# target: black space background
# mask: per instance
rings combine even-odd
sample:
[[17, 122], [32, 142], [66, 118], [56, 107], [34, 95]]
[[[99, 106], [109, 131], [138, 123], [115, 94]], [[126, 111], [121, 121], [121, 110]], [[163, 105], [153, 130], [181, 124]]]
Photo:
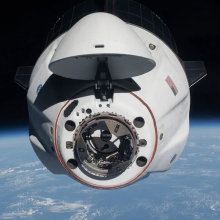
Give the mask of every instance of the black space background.
[[[14, 76], [18, 67], [23, 65], [34, 66], [37, 59], [43, 50], [47, 34], [58, 18], [67, 10], [75, 4], [82, 1], [59, 0], [47, 1], [40, 0], [24, 1], [5, 1], [1, 6], [1, 24], [0, 29], [1, 43], [0, 52], [1, 56], [0, 87], [0, 128], [11, 126], [14, 127], [18, 125], [28, 125], [28, 116], [26, 100], [26, 91], [13, 82]], [[145, 1], [138, 1], [155, 12], [167, 25], [170, 29], [176, 41], [180, 57], [185, 61], [196, 60], [204, 60], [208, 75], [198, 83], [191, 88], [191, 106], [190, 115], [191, 119], [197, 118], [210, 119], [220, 119], [220, 1], [207, 0], [161, 1], [157, 0]]]

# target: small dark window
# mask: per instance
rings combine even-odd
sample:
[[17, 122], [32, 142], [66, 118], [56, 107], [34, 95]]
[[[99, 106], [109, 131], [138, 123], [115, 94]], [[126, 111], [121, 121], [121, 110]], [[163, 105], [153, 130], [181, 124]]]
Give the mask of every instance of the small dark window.
[[51, 146], [51, 149], [53, 153], [55, 152], [54, 147]]
[[53, 135], [53, 127], [50, 127], [50, 134]]
[[74, 159], [69, 159], [67, 162], [67, 166], [71, 169], [76, 169], [78, 166], [78, 162]]
[[93, 113], [92, 112], [92, 110], [88, 108], [87, 110], [86, 108], [86, 113], [89, 114]]
[[95, 48], [104, 48], [104, 45], [95, 45]]
[[147, 158], [146, 158], [142, 156], [140, 157], [136, 160], [137, 165], [140, 167], [142, 167], [146, 165], [147, 163]]
[[140, 117], [136, 117], [133, 122], [135, 127], [140, 128], [142, 128], [144, 126], [145, 122], [144, 118]]
[[65, 127], [67, 131], [71, 131], [75, 130], [76, 126], [74, 122], [70, 120], [68, 120], [67, 122], [66, 120]]

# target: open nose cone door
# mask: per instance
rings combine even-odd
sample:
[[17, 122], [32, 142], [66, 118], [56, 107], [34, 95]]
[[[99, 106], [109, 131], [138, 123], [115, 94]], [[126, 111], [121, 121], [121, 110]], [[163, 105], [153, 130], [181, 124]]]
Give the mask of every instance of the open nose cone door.
[[94, 13], [84, 17], [73, 26], [66, 34], [58, 46], [49, 64], [49, 69], [55, 74], [68, 78], [82, 80], [94, 80], [98, 65], [97, 58], [107, 58], [107, 62], [110, 73], [113, 80], [134, 77], [151, 71], [156, 65], [156, 64], [148, 48], [135, 32], [124, 22], [116, 16], [106, 13]]

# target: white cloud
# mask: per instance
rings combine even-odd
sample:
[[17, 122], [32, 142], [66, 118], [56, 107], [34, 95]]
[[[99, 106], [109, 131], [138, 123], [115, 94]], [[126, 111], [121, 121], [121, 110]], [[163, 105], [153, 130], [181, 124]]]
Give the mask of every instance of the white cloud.
[[220, 151], [220, 145], [211, 145], [207, 148], [210, 149], [211, 149], [215, 151]]
[[42, 171], [48, 169], [45, 167], [41, 168], [40, 168], [32, 170], [21, 170], [17, 172], [18, 174], [21, 173], [25, 173], [32, 172], [32, 173], [36, 171]]
[[48, 207], [47, 208], [50, 212], [59, 213], [73, 212], [74, 211], [78, 209], [80, 209], [85, 210], [83, 211], [89, 210], [92, 205], [91, 204], [87, 205], [78, 203], [70, 203], [62, 202], [55, 205], [51, 205]]
[[15, 208], [22, 209], [22, 208], [27, 206], [27, 205], [32, 207], [36, 210], [40, 210], [43, 212], [47, 211], [53, 213], [71, 213], [71, 219], [73, 220], [78, 219], [82, 220], [86, 219], [91, 207], [94, 205], [90, 204], [86, 204], [81, 201], [76, 201], [72, 203], [67, 202], [59, 200], [59, 199], [46, 198], [38, 196], [32, 196], [30, 197], [21, 195], [17, 197], [20, 201], [16, 202], [18, 203], [11, 204], [8, 208]]
[[181, 160], [186, 161], [188, 159], [186, 158], [180, 158], [177, 160]]
[[70, 203], [62, 201], [49, 198], [45, 198], [39, 197], [39, 199], [34, 199], [34, 197], [32, 197], [34, 205], [39, 206], [45, 206], [47, 210], [51, 211], [49, 212], [59, 213], [68, 212], [72, 212], [78, 209], [89, 210], [92, 205], [93, 204], [88, 204], [86, 205], [79, 201], [72, 203]]
[[102, 212], [101, 211], [97, 209], [98, 210], [94, 210], [96, 211], [91, 214], [92, 217], [96, 217], [99, 216], [99, 218], [102, 214]]
[[22, 173], [26, 173], [34, 170], [21, 170], [16, 172], [18, 173], [16, 174]]
[[194, 147], [198, 145], [194, 142], [187, 142], [187, 144], [185, 145], [192, 147]]
[[82, 194], [82, 193], [87, 194], [91, 194], [89, 195], [93, 194], [91, 195], [103, 193], [103, 191], [98, 189], [91, 189], [93, 188], [89, 189], [91, 188], [86, 189], [88, 188], [81, 190], [77, 191], [77, 193]]
[[97, 190], [95, 189], [83, 189], [85, 190], [81, 190], [80, 192], [87, 193], [91, 193]]
[[46, 206], [50, 206], [56, 204], [56, 203], [53, 199], [49, 198], [44, 198], [44, 200], [42, 201], [35, 200], [37, 201], [32, 200], [34, 201], [36, 205]]
[[200, 153], [189, 153], [191, 154], [186, 154], [191, 157], [199, 154]]
[[88, 218], [89, 208], [85, 208], [83, 209], [78, 210], [78, 212], [71, 216], [70, 219], [71, 220], [87, 220], [88, 219], [87, 216]]
[[[9, 168], [5, 170], [0, 170], [0, 177], [2, 177], [13, 172], [14, 172], [19, 169], [23, 168], [27, 168], [34, 167], [40, 164], [39, 160], [34, 162], [23, 164], [20, 165], [20, 166]], [[30, 171], [32, 171], [34, 170], [20, 170], [16, 172], [19, 173], [26, 172]], [[35, 171], [47, 169], [45, 167], [43, 168], [35, 169], [34, 171]]]
[[49, 193], [53, 193], [58, 191], [59, 190], [67, 189], [74, 188], [72, 187], [78, 185], [81, 183], [76, 182], [78, 183], [75, 183], [67, 185], [61, 186], [63, 185], [59, 186], [53, 186], [47, 187], [46, 191]]
[[47, 170], [47, 168], [45, 167], [41, 168], [39, 168], [32, 170], [21, 170], [16, 173], [22, 173], [31, 172], [40, 171]]
[[213, 205], [211, 205], [210, 209], [214, 211], [216, 210], [215, 206]]
[[41, 168], [40, 168], [33, 170], [35, 171], [39, 171], [48, 169], [45, 167]]
[[188, 171], [176, 169], [172, 169], [168, 171], [167, 172], [166, 176], [171, 175], [179, 176], [186, 175], [195, 175], [195, 171], [189, 170], [191, 171], [187, 170]]
[[[26, 170], [27, 171], [15, 173], [13, 172], [7, 174], [12, 176], [8, 177], [5, 180], [3, 184], [0, 184], [0, 190], [7, 190], [7, 192], [13, 192], [18, 191], [23, 189], [28, 190], [27, 188], [30, 188], [35, 186], [36, 185], [38, 186], [45, 182], [53, 180], [53, 178], [51, 174], [47, 171], [41, 172], [32, 170], [30, 172]], [[41, 188], [38, 189], [41, 190]]]
[[178, 169], [172, 168], [165, 173], [162, 173], [156, 177], [161, 179], [165, 178], [169, 178], [169, 175], [176, 176], [191, 176], [196, 177], [206, 176], [218, 178], [220, 177], [220, 170], [204, 169]]
[[15, 219], [16, 217], [23, 218], [28, 218], [34, 214], [39, 212], [38, 211], [38, 210], [29, 209], [28, 211], [23, 210], [21, 211], [16, 212], [4, 213], [1, 215], [0, 214], [0, 219]]
[[0, 177], [2, 177], [8, 174], [9, 173], [15, 172], [14, 171], [14, 169], [10, 168], [9, 169], [1, 171], [0, 173]]
[[177, 193], [182, 199], [183, 200], [182, 205], [183, 209], [180, 213], [188, 216], [188, 219], [193, 219], [189, 216], [197, 214], [198, 219], [215, 219], [213, 214], [207, 211], [205, 212], [209, 215], [205, 217], [204, 215], [205, 213], [201, 210], [208, 210], [208, 209], [212, 210], [212, 212], [216, 213], [216, 216], [219, 216], [220, 208], [220, 196], [219, 192], [216, 191], [206, 192], [200, 188], [195, 188], [183, 186], [179, 187], [177, 187]]
[[[10, 180], [9, 178], [8, 181], [9, 183], [13, 178], [13, 180], [17, 178], [20, 179], [20, 175], [18, 174], [25, 173], [30, 173], [30, 177], [36, 174], [35, 173], [35, 172], [47, 170], [47, 169], [48, 168], [44, 167], [33, 169], [26, 169], [26, 170], [23, 168], [30, 168], [41, 165], [42, 166], [40, 163], [40, 161], [36, 161], [31, 163], [21, 164], [20, 166], [14, 167], [9, 168], [4, 170], [0, 170], [0, 178], [2, 178], [10, 176]], [[17, 174], [19, 175], [16, 175]]]
[[15, 169], [24, 168], [28, 167], [32, 167], [36, 166], [40, 164], [40, 161], [36, 161], [34, 162], [23, 164], [19, 166], [14, 168]]
[[220, 177], [220, 171], [218, 170], [200, 170], [199, 173], [201, 176], [205, 176], [216, 177]]

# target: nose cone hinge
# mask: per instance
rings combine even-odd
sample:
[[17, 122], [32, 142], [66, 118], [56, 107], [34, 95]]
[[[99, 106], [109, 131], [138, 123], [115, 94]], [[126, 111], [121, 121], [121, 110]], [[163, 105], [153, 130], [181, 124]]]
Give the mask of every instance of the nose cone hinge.
[[106, 57], [101, 57], [103, 58], [97, 58], [98, 64], [98, 66], [95, 79], [95, 87], [94, 92], [95, 90], [95, 95], [96, 99], [100, 99], [100, 101], [106, 101], [113, 98], [113, 91], [111, 74], [110, 74], [107, 61], [108, 61]]

